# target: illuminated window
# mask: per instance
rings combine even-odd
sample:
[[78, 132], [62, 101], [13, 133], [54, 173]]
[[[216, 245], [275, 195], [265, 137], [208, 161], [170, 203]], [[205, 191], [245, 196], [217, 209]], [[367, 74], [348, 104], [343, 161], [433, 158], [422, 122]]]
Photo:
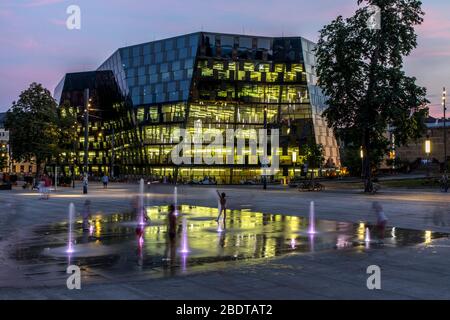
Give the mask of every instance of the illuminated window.
[[270, 72], [266, 73], [266, 81], [269, 82], [276, 82], [278, 79], [279, 74], [276, 72]]
[[204, 67], [206, 68], [202, 68], [201, 71], [201, 76], [205, 77], [209, 77], [213, 76], [213, 69], [211, 69]]
[[251, 80], [254, 81], [261, 81], [261, 73], [259, 72], [251, 72], [250, 75]]
[[247, 71], [254, 71], [254, 67], [255, 67], [253, 63], [246, 63], [248, 62], [244, 63], [244, 70]]
[[292, 64], [291, 69], [291, 71], [296, 72], [303, 72], [303, 65], [301, 64]]
[[296, 81], [297, 77], [296, 76], [296, 72], [286, 72], [284, 75], [284, 81], [290, 82], [295, 81]]
[[285, 70], [285, 65], [283, 64], [275, 64], [274, 69], [275, 72], [284, 72]]

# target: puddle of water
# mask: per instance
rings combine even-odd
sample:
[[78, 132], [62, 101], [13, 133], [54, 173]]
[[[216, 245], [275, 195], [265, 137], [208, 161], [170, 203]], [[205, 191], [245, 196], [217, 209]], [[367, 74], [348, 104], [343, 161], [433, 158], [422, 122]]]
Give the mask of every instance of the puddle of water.
[[[144, 229], [142, 242], [138, 241], [136, 234], [136, 215], [132, 213], [124, 213], [109, 215], [97, 215], [93, 217], [93, 229], [91, 233], [82, 231], [80, 220], [74, 225], [75, 253], [69, 256], [66, 252], [68, 223], [66, 222], [36, 228], [32, 238], [15, 246], [11, 256], [20, 263], [46, 270], [44, 266], [75, 264], [90, 270], [109, 271], [115, 274], [126, 274], [144, 271], [165, 275], [168, 269], [172, 275], [200, 266], [210, 270], [214, 270], [214, 263], [225, 263], [229, 261], [238, 261], [243, 263], [257, 259], [274, 257], [292, 253], [306, 253], [354, 247], [360, 250], [382, 246], [376, 244], [376, 230], [370, 227], [373, 241], [369, 243], [364, 242], [367, 225], [323, 220], [315, 220], [317, 234], [311, 236], [307, 232], [309, 223], [307, 218], [294, 216], [265, 214], [251, 211], [247, 209], [228, 211], [225, 229], [216, 222], [217, 208], [182, 206], [177, 222], [177, 235], [172, 240], [168, 237], [166, 220], [167, 206], [146, 208], [151, 221]], [[412, 230], [387, 228], [383, 246], [403, 246], [422, 243], [431, 244], [433, 239], [448, 236], [443, 234]], [[188, 252], [182, 252], [183, 240], [188, 244]], [[183, 219], [186, 219], [186, 237], [183, 236]]]

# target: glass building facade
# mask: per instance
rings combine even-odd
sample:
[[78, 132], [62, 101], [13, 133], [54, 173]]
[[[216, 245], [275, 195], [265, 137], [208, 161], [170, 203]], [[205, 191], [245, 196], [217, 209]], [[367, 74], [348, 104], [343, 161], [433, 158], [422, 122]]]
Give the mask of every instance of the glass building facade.
[[[300, 155], [302, 146], [314, 142], [323, 144], [326, 162], [330, 166], [340, 166], [337, 142], [321, 116], [326, 100], [316, 85], [314, 44], [301, 37], [275, 38], [201, 32], [173, 38], [151, 42], [119, 49], [95, 71], [71, 74], [66, 75], [55, 90], [55, 97], [61, 105], [68, 106], [79, 115], [80, 120], [76, 130], [79, 134], [72, 154], [66, 154], [66, 170], [75, 164], [76, 172], [82, 170], [84, 131], [82, 117], [85, 107], [83, 90], [89, 89], [90, 108], [89, 145], [89, 170], [94, 174], [114, 171], [114, 175], [127, 175], [165, 177], [176, 177], [178, 181], [198, 180], [207, 177], [214, 177], [218, 183], [240, 183], [251, 180], [257, 182], [261, 175], [261, 164], [249, 160], [248, 154], [241, 155], [244, 159], [233, 164], [225, 163], [219, 165], [191, 164], [174, 165], [171, 158], [171, 151], [178, 142], [173, 139], [175, 130], [182, 128], [192, 133], [200, 120], [203, 129], [224, 135], [227, 129], [241, 130], [241, 134], [249, 137], [254, 129], [280, 129], [280, 146], [279, 151], [280, 169], [272, 179], [279, 179], [299, 174], [302, 162]], [[214, 150], [224, 157], [230, 152], [238, 157], [235, 150], [226, 150], [225, 145], [222, 150]], [[196, 157], [195, 149], [187, 156]]]

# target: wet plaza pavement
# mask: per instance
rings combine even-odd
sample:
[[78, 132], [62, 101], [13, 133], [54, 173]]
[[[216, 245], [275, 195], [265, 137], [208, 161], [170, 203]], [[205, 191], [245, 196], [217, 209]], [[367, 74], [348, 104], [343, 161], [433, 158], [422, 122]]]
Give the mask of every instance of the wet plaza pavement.
[[[3, 257], [0, 261], [0, 298], [41, 299], [45, 298], [84, 299], [96, 298], [129, 299], [183, 299], [190, 298], [217, 299], [264, 298], [268, 299], [389, 298], [411, 299], [418, 298], [450, 298], [450, 273], [445, 265], [450, 262], [448, 234], [424, 230], [387, 227], [384, 243], [379, 245], [373, 226], [362, 223], [315, 219], [316, 234], [308, 233], [310, 225], [307, 208], [297, 216], [287, 211], [283, 214], [268, 214], [249, 209], [232, 210], [228, 212], [226, 226], [216, 224], [217, 208], [182, 204], [178, 219], [178, 231], [174, 241], [167, 237], [167, 205], [150, 205], [146, 208], [150, 221], [143, 234], [143, 242], [138, 241], [136, 234], [137, 216], [126, 204], [124, 209], [107, 213], [101, 210], [93, 210], [93, 230], [82, 232], [80, 216], [73, 225], [74, 253], [66, 253], [69, 227], [67, 216], [68, 199], [53, 203], [49, 201], [47, 216], [51, 216], [56, 203], [60, 204], [58, 218], [52, 218], [50, 222], [27, 225], [7, 241], [1, 241]], [[366, 288], [366, 266], [376, 263], [383, 269], [383, 290], [377, 293]], [[66, 289], [66, 268], [70, 263], [81, 266], [83, 288], [80, 292], [70, 291]], [[366, 241], [368, 227], [371, 239]], [[83, 207], [77, 204], [77, 212]], [[171, 203], [165, 199], [161, 203]]]
[[310, 219], [295, 216], [266, 214], [244, 210], [229, 210], [225, 224], [216, 222], [218, 208], [184, 206], [180, 208], [177, 220], [177, 236], [172, 239], [168, 236], [166, 219], [167, 215], [167, 206], [155, 206], [146, 208], [150, 220], [144, 230], [142, 242], [136, 235], [136, 230], [138, 218], [134, 212], [120, 213], [109, 215], [93, 215], [91, 229], [83, 231], [81, 218], [74, 222], [72, 236], [74, 241], [73, 252], [68, 253], [69, 227], [68, 221], [62, 221], [49, 225], [31, 228], [26, 239], [14, 244], [8, 254], [17, 266], [26, 270], [27, 277], [35, 282], [51, 283], [61, 281], [67, 277], [66, 270], [67, 266], [73, 264], [78, 265], [84, 274], [83, 283], [97, 282], [99, 275], [107, 282], [109, 278], [117, 281], [121, 279], [144, 278], [152, 279], [190, 273], [221, 270], [229, 261], [236, 265], [256, 264], [270, 258], [281, 257], [292, 254], [300, 254], [336, 250], [348, 250], [365, 251], [385, 247], [400, 247], [431, 243], [434, 239], [447, 238], [447, 234], [427, 232], [397, 228], [388, 228], [382, 244], [374, 235], [376, 229], [363, 223], [357, 224], [335, 221], [315, 220], [315, 233], [310, 233]]

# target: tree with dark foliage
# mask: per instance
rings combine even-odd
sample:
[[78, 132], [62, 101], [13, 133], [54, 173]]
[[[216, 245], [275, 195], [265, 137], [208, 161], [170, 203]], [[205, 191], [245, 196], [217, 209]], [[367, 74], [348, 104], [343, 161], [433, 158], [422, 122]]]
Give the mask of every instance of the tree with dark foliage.
[[[365, 5], [358, 9], [352, 17], [344, 19], [341, 15], [320, 31], [320, 39], [316, 50], [317, 56], [317, 71], [320, 85], [328, 99], [328, 108], [324, 113], [329, 126], [334, 129], [336, 135], [347, 145], [351, 145], [355, 148], [362, 147], [364, 154], [364, 162], [365, 192], [370, 192], [372, 181], [371, 167], [378, 165], [389, 149], [389, 142], [386, 134], [388, 127], [393, 131], [396, 145], [406, 144], [408, 140], [419, 138], [425, 130], [424, 120], [428, 115], [426, 89], [416, 85], [415, 77], [408, 77], [403, 70], [403, 58], [409, 55], [417, 45], [417, 37], [414, 27], [422, 23], [424, 14], [421, 8], [421, 0], [358, 0], [358, 5]], [[381, 23], [377, 28], [372, 28], [367, 24], [373, 14], [372, 8], [379, 10]]]

